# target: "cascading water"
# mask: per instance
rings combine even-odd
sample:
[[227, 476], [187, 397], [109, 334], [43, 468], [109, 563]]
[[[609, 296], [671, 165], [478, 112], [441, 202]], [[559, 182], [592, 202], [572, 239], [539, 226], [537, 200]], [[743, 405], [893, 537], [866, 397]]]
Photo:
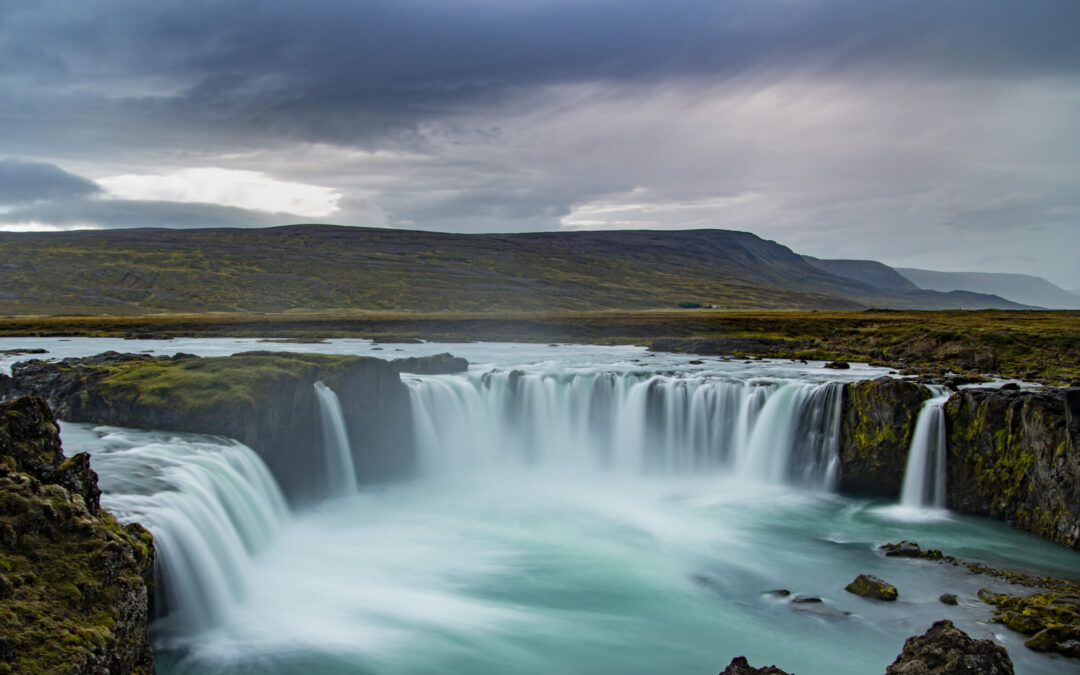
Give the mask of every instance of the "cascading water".
[[[886, 578], [906, 591], [904, 607], [862, 601], [840, 590], [849, 579], [887, 564], [865, 543], [913, 538], [928, 546], [958, 548], [990, 561], [1039, 561], [1075, 575], [1073, 554], [991, 524], [962, 517], [896, 518], [863, 501], [820, 492], [836, 479], [841, 382], [865, 378], [874, 371], [823, 371], [818, 364], [708, 360], [688, 367], [689, 356], [655, 355], [631, 348], [471, 344], [452, 347], [486, 366], [466, 375], [403, 376], [411, 391], [419, 477], [314, 504], [290, 516], [263, 464], [241, 445], [205, 436], [61, 425], [66, 452], [91, 451], [107, 509], [147, 525], [157, 538], [159, 619], [151, 628], [159, 674], [357, 672], [397, 675], [425, 672], [514, 673], [587, 672], [717, 672], [735, 653], [816, 675], [854, 675], [882, 670], [910, 634], [940, 618], [940, 588], [972, 597], [989, 581], [946, 566], [930, 576], [922, 566], [889, 566]], [[1005, 641], [1020, 673], [1056, 675], [1062, 664], [1024, 648], [1021, 639], [990, 632], [983, 609], [961, 603], [949, 617], [974, 636]], [[824, 615], [761, 592], [775, 587], [821, 596]], [[321, 462], [328, 449], [338, 459], [347, 439], [332, 447], [296, 447], [296, 459]], [[341, 409], [328, 395], [326, 439], [345, 439], [332, 413]], [[791, 491], [784, 483], [817, 488]]]
[[178, 634], [194, 633], [224, 622], [232, 609], [246, 597], [254, 557], [271, 544], [289, 515], [279, 487], [264, 464], [250, 448], [232, 440], [187, 436], [179, 438], [160, 433], [66, 425], [64, 444], [68, 451], [91, 451], [103, 491], [102, 504], [124, 522], [137, 521], [154, 535], [157, 567], [155, 597], [160, 627]]
[[323, 439], [325, 450], [325, 462], [327, 470], [327, 482], [333, 496], [343, 496], [357, 493], [357, 482], [351, 446], [345, 424], [344, 416], [339, 399], [334, 391], [322, 382], [316, 382], [314, 386], [319, 403], [320, 416], [322, 421]]
[[950, 396], [942, 390], [934, 389], [934, 396], [925, 402], [918, 415], [908, 455], [901, 495], [901, 505], [910, 508], [945, 509], [945, 456], [946, 450], [944, 405]]
[[467, 375], [414, 377], [409, 382], [423, 471], [432, 476], [506, 469], [609, 471], [624, 474], [685, 474], [707, 470], [726, 470], [754, 480], [829, 489], [835, 479], [841, 386], [837, 383], [819, 384], [782, 380], [738, 380], [645, 373], [528, 373], [514, 371]]

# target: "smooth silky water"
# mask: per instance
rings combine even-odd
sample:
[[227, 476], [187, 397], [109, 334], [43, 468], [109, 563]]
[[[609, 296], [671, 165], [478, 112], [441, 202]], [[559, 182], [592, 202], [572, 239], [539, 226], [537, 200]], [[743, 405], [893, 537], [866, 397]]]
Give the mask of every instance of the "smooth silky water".
[[[107, 508], [154, 531], [160, 563], [158, 619], [151, 629], [160, 673], [309, 673], [717, 673], [735, 655], [801, 673], [882, 673], [910, 635], [924, 632], [935, 619], [948, 618], [975, 637], [993, 637], [1007, 646], [1019, 673], [1061, 673], [1075, 664], [1028, 651], [1017, 634], [986, 622], [992, 609], [974, 597], [979, 587], [1004, 588], [1002, 583], [938, 563], [882, 558], [876, 546], [904, 538], [990, 564], [1076, 577], [1077, 554], [994, 522], [935, 511], [936, 518], [909, 517], [885, 504], [833, 495], [839, 382], [882, 374], [864, 366], [841, 372], [780, 361], [688, 363], [692, 357], [648, 354], [639, 348], [523, 345], [413, 345], [378, 349], [365, 341], [335, 341], [325, 345], [281, 345], [217, 339], [161, 342], [4, 340], [3, 347], [42, 346], [59, 356], [93, 354], [107, 349], [222, 354], [258, 348], [370, 354], [389, 358], [450, 351], [473, 362], [468, 375], [404, 376], [413, 404], [419, 463], [414, 480], [394, 485], [367, 485], [290, 514], [272, 478], [252, 451], [233, 441], [214, 437], [63, 424], [65, 452], [91, 451]], [[901, 589], [897, 603], [866, 601], [842, 590], [859, 573], [878, 574]], [[775, 588], [821, 596], [828, 617], [767, 594]], [[943, 591], [958, 594], [961, 605], [949, 608], [936, 599]]]

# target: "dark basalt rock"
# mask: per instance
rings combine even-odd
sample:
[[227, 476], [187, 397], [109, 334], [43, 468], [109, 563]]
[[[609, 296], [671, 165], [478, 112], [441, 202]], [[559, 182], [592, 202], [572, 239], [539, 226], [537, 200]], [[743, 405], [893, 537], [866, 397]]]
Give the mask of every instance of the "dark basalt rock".
[[990, 640], [975, 640], [946, 620], [942, 620], [935, 623], [924, 635], [908, 638], [900, 655], [886, 670], [886, 675], [1010, 675], [1014, 672], [1011, 660], [1005, 648]]
[[150, 589], [153, 582], [153, 545], [151, 535], [137, 524], [122, 526], [99, 506], [97, 480], [85, 453], [66, 460], [61, 452], [57, 423], [42, 398], [23, 398], [0, 404], [0, 571], [0, 672], [35, 673], [153, 673], [153, 656], [147, 637]]
[[944, 604], [954, 606], [958, 605], [958, 600], [956, 595], [949, 593], [945, 593], [939, 596], [939, 601]]
[[795, 675], [772, 665], [760, 668], [755, 668], [749, 664], [746, 658], [742, 656], [737, 656], [731, 662], [719, 675]]
[[838, 369], [843, 370], [850, 369], [850, 363], [843, 361], [835, 361], [831, 362], [827, 362], [824, 366], [824, 368], [831, 369]]
[[886, 498], [897, 498], [900, 493], [908, 452], [916, 420], [924, 401], [932, 396], [930, 390], [923, 386], [904, 380], [882, 377], [875, 380], [844, 384], [839, 447], [840, 469], [839, 488], [842, 492]]
[[461, 357], [456, 357], [449, 353], [443, 353], [437, 355], [425, 357], [413, 357], [397, 359], [390, 362], [392, 367], [399, 373], [428, 374], [447, 374], [468, 371], [468, 360]]
[[[47, 399], [58, 417], [72, 421], [230, 436], [253, 448], [266, 463], [293, 504], [317, 498], [325, 489], [326, 469], [318, 400], [313, 385], [321, 380], [334, 389], [342, 406], [360, 480], [393, 480], [409, 473], [414, 464], [408, 392], [397, 370], [386, 361], [367, 357], [256, 351], [226, 357], [202, 358], [183, 355], [176, 358], [109, 352], [91, 357], [50, 362], [34, 361], [16, 364], [6, 395], [39, 395]], [[422, 360], [430, 369], [445, 368], [453, 357]]]
[[1080, 389], [1055, 389], [1010, 391], [998, 389], [967, 389], [951, 397], [945, 406], [947, 441], [947, 507], [961, 512], [991, 517], [1073, 548], [1080, 549]]
[[905, 541], [902, 541], [897, 544], [885, 544], [878, 548], [886, 551], [885, 555], [888, 557], [911, 557], [909, 558], [921, 557], [922, 553], [920, 547], [917, 543]]
[[864, 597], [887, 601], [895, 601], [898, 596], [898, 591], [894, 586], [875, 576], [866, 574], [860, 574], [849, 584], [844, 588], [849, 592]]
[[801, 594], [794, 597], [791, 601], [793, 603], [822, 603], [822, 599], [816, 596], [808, 595]]

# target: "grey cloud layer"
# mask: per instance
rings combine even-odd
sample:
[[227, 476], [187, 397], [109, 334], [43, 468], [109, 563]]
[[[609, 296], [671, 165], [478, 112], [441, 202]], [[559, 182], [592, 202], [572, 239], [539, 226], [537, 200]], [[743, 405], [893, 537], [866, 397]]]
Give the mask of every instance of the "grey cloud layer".
[[[9, 157], [43, 160], [90, 178], [200, 165], [263, 171], [279, 178], [330, 186], [345, 195], [336, 222], [476, 231], [541, 229], [591, 222], [720, 227], [752, 230], [819, 256], [877, 257], [912, 266], [1000, 265], [1030, 272], [1051, 264], [1062, 282], [1080, 286], [1080, 274], [1058, 251], [1080, 248], [1080, 197], [1072, 187], [1080, 181], [1080, 3], [1073, 0], [874, 0], [639, 0], [279, 1], [100, 0], [0, 4], [0, 152]], [[274, 216], [223, 207], [97, 199], [93, 184], [57, 169], [34, 179], [44, 193], [0, 218], [123, 226], [258, 225]]]

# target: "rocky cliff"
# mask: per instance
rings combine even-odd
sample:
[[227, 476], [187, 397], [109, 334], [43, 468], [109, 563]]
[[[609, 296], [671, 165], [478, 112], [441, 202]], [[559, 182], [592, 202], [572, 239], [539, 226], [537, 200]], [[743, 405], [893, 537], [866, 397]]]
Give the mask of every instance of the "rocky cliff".
[[122, 526], [100, 506], [97, 479], [84, 452], [67, 459], [61, 451], [57, 422], [42, 398], [22, 398], [0, 405], [0, 672], [25, 673], [153, 673], [153, 657], [147, 638], [149, 588], [153, 580], [153, 546], [151, 536], [137, 524]]
[[214, 434], [235, 438], [253, 448], [269, 466], [288, 497], [295, 502], [318, 497], [325, 489], [323, 434], [314, 384], [321, 380], [335, 390], [342, 404], [360, 480], [388, 480], [405, 474], [413, 464], [408, 392], [398, 372], [427, 368], [461, 368], [459, 360], [432, 356], [432, 363], [393, 364], [379, 359], [352, 356], [253, 352], [218, 358], [202, 358], [181, 354], [166, 358], [110, 352], [93, 357], [68, 359], [58, 362], [31, 361], [14, 366], [12, 379], [6, 385], [6, 396], [31, 394], [43, 396], [63, 420]]
[[1080, 550], [1080, 388], [1034, 391], [1005, 391], [993, 389], [967, 389], [952, 396], [945, 407], [948, 450], [947, 457], [947, 506], [958, 511], [991, 517]]
[[875, 380], [850, 383], [844, 386], [840, 434], [840, 473], [839, 488], [842, 492], [888, 498], [898, 498], [902, 485], [908, 451], [918, 415], [924, 401], [932, 396], [930, 390], [914, 382], [884, 377]]
[[[947, 438], [947, 507], [960, 512], [991, 517], [1073, 548], [1080, 548], [1080, 389], [1047, 389], [1031, 391], [973, 388], [954, 393], [944, 407]], [[917, 416], [930, 391], [917, 383], [887, 378], [845, 385], [840, 438], [841, 492], [896, 499], [901, 489], [910, 443]]]

